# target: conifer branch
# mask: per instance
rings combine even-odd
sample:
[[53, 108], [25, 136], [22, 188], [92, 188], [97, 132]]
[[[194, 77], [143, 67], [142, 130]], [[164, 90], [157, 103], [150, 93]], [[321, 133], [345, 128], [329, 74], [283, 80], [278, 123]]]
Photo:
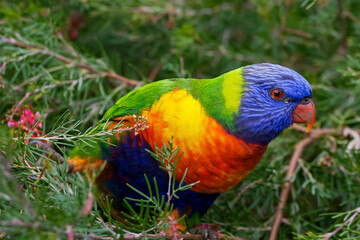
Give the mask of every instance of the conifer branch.
[[291, 185], [291, 179], [294, 172], [296, 168], [298, 159], [301, 157], [302, 153], [307, 145], [317, 138], [315, 138], [309, 135], [309, 136], [299, 142], [296, 146], [291, 159], [285, 179], [281, 193], [280, 201], [278, 205], [276, 215], [269, 240], [276, 240], [279, 227], [283, 217], [283, 210], [286, 204]]
[[28, 49], [36, 53], [39, 53], [48, 56], [54, 57], [59, 60], [71, 66], [75, 66], [97, 74], [101, 76], [102, 77], [106, 77], [114, 79], [119, 80], [129, 85], [133, 86], [138, 87], [142, 85], [142, 83], [137, 81], [131, 80], [123, 76], [117, 74], [113, 72], [108, 72], [102, 71], [82, 62], [79, 62], [76, 60], [71, 59], [59, 54], [50, 51], [43, 47], [37, 46], [33, 44], [29, 45], [29, 44], [18, 41], [16, 39], [12, 38], [7, 38], [4, 36], [0, 34], [0, 39], [2, 42], [11, 44], [19, 47], [22, 48]]
[[357, 217], [360, 212], [360, 207], [358, 207], [352, 215], [342, 224], [338, 227], [332, 232], [324, 234], [323, 236], [324, 240], [326, 240], [332, 237], [333, 236], [339, 231], [346, 225], [351, 224], [356, 217]]
[[[278, 204], [276, 214], [271, 233], [269, 240], [276, 240], [278, 231], [283, 218], [283, 209], [285, 208], [289, 193], [291, 185], [291, 181], [299, 160], [303, 152], [308, 145], [312, 142], [324, 135], [333, 134], [340, 135], [344, 135], [344, 130], [347, 128], [343, 128], [339, 130], [328, 128], [323, 129], [312, 129], [308, 135], [296, 145], [289, 164], [288, 169], [282, 189], [280, 198], [280, 202]], [[292, 128], [305, 133], [306, 131], [306, 127], [301, 126], [295, 123]], [[355, 130], [353, 131], [360, 132], [360, 130]]]
[[[315, 129], [305, 135], [306, 128], [295, 124], [292, 128], [302, 133], [305, 139], [315, 132], [324, 134], [306, 145], [295, 164], [290, 180], [284, 177], [291, 166], [283, 159], [295, 154], [293, 146], [299, 143], [301, 134], [290, 132], [282, 134], [272, 144], [257, 167], [243, 182], [239, 191], [234, 190], [220, 196], [201, 220], [219, 224], [227, 236], [238, 235], [248, 239], [267, 239], [270, 235], [274, 219], [281, 213], [278, 235], [305, 240], [343, 238], [356, 238], [360, 230], [358, 202], [360, 189], [360, 117], [360, 56], [357, 52], [360, 33], [359, 5], [340, 0], [328, 1], [305, 0], [301, 3], [284, 1], [276, 5], [257, 1], [247, 1], [232, 3], [191, 4], [179, 1], [166, 5], [153, 1], [79, 1], [75, 4], [64, 1], [49, 6], [41, 1], [31, 4], [21, 1], [4, 0], [1, 5], [0, 28], [0, 116], [0, 212], [0, 238], [23, 239], [97, 239], [102, 240], [123, 239], [200, 239], [201, 235], [185, 234], [166, 234], [169, 223], [164, 207], [177, 189], [163, 190], [164, 197], [161, 201], [149, 200], [134, 203], [143, 206], [142, 214], [138, 211], [124, 216], [130, 226], [110, 214], [100, 221], [104, 214], [115, 212], [112, 200], [106, 199], [108, 205], [104, 207], [89, 190], [89, 179], [79, 174], [67, 174], [67, 164], [53, 163], [67, 157], [74, 145], [88, 149], [95, 142], [104, 141], [117, 132], [89, 131], [113, 103], [131, 89], [144, 84], [144, 79], [152, 81], [159, 78], [187, 77], [210, 78], [231, 69], [260, 61], [277, 63], [290, 67], [306, 77], [312, 87], [318, 117], [317, 124], [330, 128]], [[34, 112], [39, 112], [43, 126], [36, 129], [20, 124], [24, 104], [34, 106]], [[130, 72], [142, 76], [138, 82], [118, 74]], [[280, 191], [284, 208], [277, 208]], [[280, 17], [269, 17], [269, 13], [278, 13]], [[337, 20], [319, 24], [330, 18]], [[69, 115], [60, 117], [69, 108]], [[13, 112], [13, 122], [8, 121]], [[79, 123], [72, 119], [83, 119]], [[153, 186], [153, 178], [148, 181]]]

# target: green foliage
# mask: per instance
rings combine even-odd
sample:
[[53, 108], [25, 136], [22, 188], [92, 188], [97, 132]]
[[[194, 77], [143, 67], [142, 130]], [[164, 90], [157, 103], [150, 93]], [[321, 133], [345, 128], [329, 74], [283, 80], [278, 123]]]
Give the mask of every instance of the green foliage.
[[[6, 126], [10, 117], [17, 121], [19, 115], [13, 106], [30, 104], [40, 113], [44, 140], [66, 159], [74, 144], [92, 143], [93, 137], [106, 138], [112, 133], [100, 128], [100, 137], [90, 130], [110, 107], [122, 96], [137, 86], [136, 83], [124, 84], [121, 75], [143, 84], [160, 79], [179, 77], [212, 78], [243, 65], [261, 62], [276, 63], [290, 67], [305, 76], [313, 86], [317, 117], [316, 127], [340, 129], [347, 126], [348, 133], [325, 135], [306, 148], [291, 180], [292, 186], [284, 212], [284, 219], [278, 234], [279, 239], [316, 239], [343, 226], [333, 237], [347, 239], [359, 239], [360, 217], [355, 215], [360, 203], [360, 165], [359, 146], [360, 78], [360, 18], [360, 2], [356, 0], [267, 1], [263, 0], [231, 1], [150, 1], [146, 0], [54, 1], [16, 1], [6, 0], [0, 2], [0, 117], [0, 239], [67, 239], [71, 233], [78, 238], [89, 238], [93, 235], [115, 238], [124, 232], [110, 225], [124, 227], [120, 222], [111, 218], [108, 207], [111, 203], [104, 204], [105, 222], [96, 204], [92, 211], [84, 215], [84, 206], [89, 205], [89, 197], [95, 191], [91, 185], [93, 176], [67, 175], [67, 164], [57, 164], [46, 150], [37, 149], [33, 143], [35, 131], [26, 132]], [[221, 232], [250, 239], [268, 238], [274, 218], [289, 160], [296, 144], [304, 135], [294, 130], [288, 130], [271, 143], [263, 159], [254, 171], [236, 188], [220, 196], [202, 221], [221, 225]], [[144, 224], [139, 228], [126, 228], [137, 233], [151, 228], [154, 234], [157, 221], [143, 222], [149, 214], [145, 211], [128, 216]], [[151, 198], [138, 204], [162, 204]], [[352, 223], [344, 223], [353, 216]]]
[[[2, 138], [1, 151], [7, 153], [0, 158], [0, 180], [1, 184], [0, 195], [0, 219], [1, 225], [0, 230], [4, 235], [2, 237], [8, 236], [17, 239], [53, 239], [60, 238], [65, 239], [68, 235], [67, 231], [75, 222], [79, 233], [84, 233], [93, 232], [101, 235], [107, 232], [107, 230], [102, 229], [95, 216], [99, 214], [96, 208], [92, 211], [95, 213], [84, 218], [82, 208], [92, 190], [89, 186], [89, 182], [80, 175], [69, 175], [67, 172], [68, 164], [59, 165], [53, 164], [49, 164], [49, 159], [44, 159], [40, 167], [36, 162], [39, 157], [35, 155], [25, 153], [31, 150], [17, 142], [16, 146], [13, 145], [11, 139]], [[26, 156], [25, 160], [22, 156]]]
[[[143, 192], [134, 186], [127, 184], [129, 188], [138, 193], [143, 198], [139, 199], [127, 197], [124, 201], [124, 205], [128, 210], [128, 212], [122, 211], [121, 214], [126, 219], [124, 224], [112, 219], [111, 210], [111, 204], [108, 200], [102, 203], [103, 209], [107, 216], [108, 221], [111, 223], [118, 224], [122, 229], [126, 229], [129, 234], [128, 230], [130, 226], [133, 236], [137, 234], [145, 238], [148, 233], [157, 233], [160, 231], [165, 232], [163, 231], [169, 232], [175, 225], [178, 222], [184, 221], [184, 216], [178, 219], [173, 219], [170, 217], [173, 210], [173, 204], [170, 203], [173, 198], [180, 198], [176, 193], [189, 189], [198, 182], [190, 184], [185, 184], [184, 181], [187, 172], [186, 170], [178, 186], [175, 185], [176, 173], [176, 166], [181, 157], [179, 154], [180, 148], [173, 148], [173, 143], [169, 142], [168, 144], [164, 144], [162, 148], [155, 146], [155, 152], [149, 151], [154, 158], [159, 161], [162, 167], [161, 168], [168, 173], [169, 177], [167, 196], [167, 200], [165, 202], [165, 196], [160, 196], [159, 189], [157, 183], [156, 178], [152, 179], [154, 181], [150, 181], [145, 173], [144, 177], [147, 184], [148, 192]], [[141, 209], [137, 211], [128, 203], [132, 201]], [[154, 188], [156, 192], [152, 192]], [[153, 182], [153, 187], [151, 182]]]

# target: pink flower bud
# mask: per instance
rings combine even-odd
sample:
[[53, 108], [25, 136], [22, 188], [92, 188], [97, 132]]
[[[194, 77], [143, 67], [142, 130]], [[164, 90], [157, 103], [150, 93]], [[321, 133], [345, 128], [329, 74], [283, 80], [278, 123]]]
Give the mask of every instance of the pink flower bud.
[[12, 128], [10, 127], [16, 128], [20, 125], [16, 122], [12, 120], [11, 119], [8, 123], [8, 127], [9, 127]]

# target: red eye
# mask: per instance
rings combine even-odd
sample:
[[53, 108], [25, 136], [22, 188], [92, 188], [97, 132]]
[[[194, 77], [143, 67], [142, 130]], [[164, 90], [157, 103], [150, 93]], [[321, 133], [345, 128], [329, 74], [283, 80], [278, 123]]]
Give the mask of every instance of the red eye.
[[273, 89], [275, 90], [272, 90], [271, 94], [272, 98], [277, 100], [280, 99], [283, 95], [282, 91], [278, 89]]

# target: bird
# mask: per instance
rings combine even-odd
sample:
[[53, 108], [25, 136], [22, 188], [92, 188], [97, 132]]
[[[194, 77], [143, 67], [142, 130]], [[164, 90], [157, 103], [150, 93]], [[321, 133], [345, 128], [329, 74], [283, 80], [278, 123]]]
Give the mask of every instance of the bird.
[[[128, 185], [148, 194], [148, 186], [144, 174], [153, 186], [155, 177], [159, 195], [167, 200], [169, 174], [149, 151], [155, 151], [157, 146], [162, 146], [172, 140], [173, 146], [180, 149], [181, 156], [176, 166], [175, 187], [178, 187], [185, 173], [184, 184], [195, 184], [190, 188], [178, 193], [178, 198], [172, 198], [173, 210], [172, 216], [179, 218], [185, 215], [187, 219], [203, 216], [219, 195], [235, 187], [254, 169], [261, 159], [269, 143], [293, 123], [306, 123], [308, 132], [313, 127], [316, 117], [315, 105], [312, 99], [312, 88], [306, 79], [295, 71], [281, 65], [266, 63], [259, 63], [238, 68], [211, 79], [176, 78], [152, 82], [130, 92], [118, 100], [104, 115], [98, 125], [109, 129], [126, 128], [130, 130], [118, 133], [106, 142], [99, 142], [92, 146], [88, 145], [75, 147], [69, 156], [72, 172], [78, 172], [105, 167], [96, 180], [97, 187], [100, 194], [110, 197], [114, 206], [121, 208], [123, 200], [127, 198], [143, 198]], [[185, 223], [179, 223], [178, 230], [186, 230]], [[132, 202], [134, 209], [136, 204]]]

